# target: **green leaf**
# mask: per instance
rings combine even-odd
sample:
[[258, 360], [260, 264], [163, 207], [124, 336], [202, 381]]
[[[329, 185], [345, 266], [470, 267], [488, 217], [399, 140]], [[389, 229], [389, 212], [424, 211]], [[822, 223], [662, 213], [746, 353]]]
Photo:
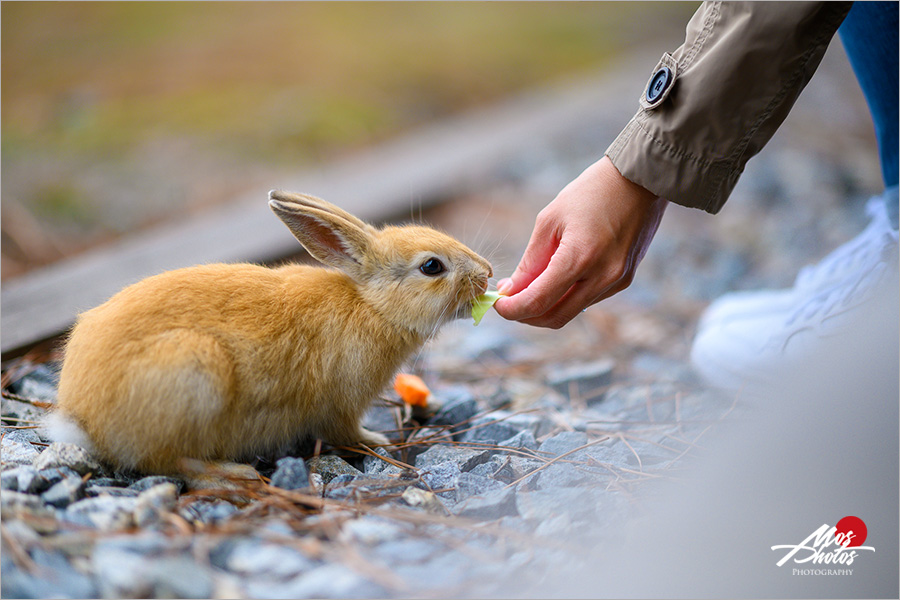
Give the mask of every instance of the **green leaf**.
[[478, 325], [487, 312], [502, 295], [496, 291], [488, 291], [474, 299], [471, 313], [474, 320], [474, 325]]

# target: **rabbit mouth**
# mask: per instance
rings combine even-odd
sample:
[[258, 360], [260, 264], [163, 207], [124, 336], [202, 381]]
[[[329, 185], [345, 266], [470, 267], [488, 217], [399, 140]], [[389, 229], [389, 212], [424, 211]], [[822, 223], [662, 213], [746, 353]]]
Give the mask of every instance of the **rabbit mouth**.
[[466, 319], [471, 318], [474, 299], [466, 302], [461, 303], [457, 309], [454, 315], [455, 319]]

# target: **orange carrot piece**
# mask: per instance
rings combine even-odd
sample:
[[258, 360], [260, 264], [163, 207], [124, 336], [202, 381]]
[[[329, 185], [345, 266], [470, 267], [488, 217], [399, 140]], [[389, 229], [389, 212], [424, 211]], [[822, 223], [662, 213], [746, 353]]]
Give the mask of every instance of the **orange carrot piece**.
[[396, 376], [394, 384], [394, 389], [406, 403], [412, 406], [427, 406], [429, 397], [431, 393], [429, 389], [422, 379], [416, 375], [400, 373]]

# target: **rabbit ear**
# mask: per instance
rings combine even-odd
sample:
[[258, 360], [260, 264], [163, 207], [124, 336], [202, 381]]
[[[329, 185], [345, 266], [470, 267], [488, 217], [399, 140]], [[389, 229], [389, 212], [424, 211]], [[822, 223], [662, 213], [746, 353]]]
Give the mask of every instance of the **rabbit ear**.
[[269, 199], [287, 202], [311, 208], [316, 208], [340, 217], [354, 224], [364, 231], [370, 232], [374, 229], [368, 224], [353, 215], [334, 205], [326, 201], [314, 196], [306, 194], [282, 191], [283, 190], [271, 190], [269, 193]]
[[327, 265], [339, 268], [358, 280], [363, 276], [363, 264], [365, 257], [371, 254], [372, 239], [370, 234], [356, 224], [343, 217], [321, 209], [284, 201], [271, 199], [269, 205], [275, 213], [287, 226], [293, 234], [313, 257]]

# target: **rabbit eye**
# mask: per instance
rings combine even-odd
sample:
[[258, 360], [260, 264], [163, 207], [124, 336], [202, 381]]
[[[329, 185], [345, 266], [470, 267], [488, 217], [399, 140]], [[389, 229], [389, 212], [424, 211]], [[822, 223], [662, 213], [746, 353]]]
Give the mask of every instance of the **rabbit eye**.
[[435, 258], [428, 258], [420, 267], [420, 271], [424, 274], [430, 276], [436, 276], [445, 271], [445, 267], [441, 261]]

